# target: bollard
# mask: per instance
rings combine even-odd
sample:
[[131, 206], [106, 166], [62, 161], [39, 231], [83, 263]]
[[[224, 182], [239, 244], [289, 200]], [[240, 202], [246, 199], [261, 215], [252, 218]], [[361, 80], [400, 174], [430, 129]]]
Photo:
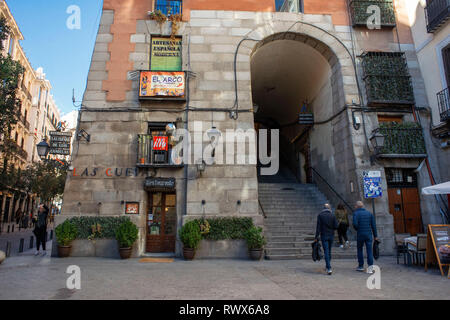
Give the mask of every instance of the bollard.
[[10, 231], [10, 225], [8, 225], [7, 229], [7, 233], [11, 232]]
[[32, 249], [34, 244], [34, 237], [32, 236], [31, 235], [30, 240], [29, 249]]
[[24, 249], [24, 240], [22, 237], [20, 240], [19, 251], [19, 253], [23, 253]]
[[53, 238], [53, 230], [51, 230], [50, 233], [50, 240], [54, 239]]
[[12, 228], [12, 232], [14, 232], [14, 229], [15, 225], [13, 223]]
[[8, 241], [7, 240], [6, 251], [5, 253], [6, 257], [10, 257], [11, 251], [11, 243], [12, 242]]

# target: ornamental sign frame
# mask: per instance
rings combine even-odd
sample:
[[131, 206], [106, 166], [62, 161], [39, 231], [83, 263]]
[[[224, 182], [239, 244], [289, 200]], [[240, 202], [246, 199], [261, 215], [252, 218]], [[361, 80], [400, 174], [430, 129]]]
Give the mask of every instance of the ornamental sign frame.
[[71, 149], [71, 145], [72, 133], [70, 132], [51, 131], [49, 132], [50, 138], [50, 145], [49, 154], [58, 155], [62, 155], [66, 156], [70, 155]]
[[185, 90], [186, 88], [186, 73], [182, 71], [180, 72], [154, 71], [140, 71], [139, 92], [139, 99], [144, 100], [173, 100], [186, 101], [186, 96]]

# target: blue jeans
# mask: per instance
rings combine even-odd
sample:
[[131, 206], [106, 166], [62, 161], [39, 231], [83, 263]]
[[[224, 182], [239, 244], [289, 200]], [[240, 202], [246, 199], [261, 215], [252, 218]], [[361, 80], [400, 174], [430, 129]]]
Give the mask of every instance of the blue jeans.
[[322, 244], [324, 252], [324, 256], [326, 264], [326, 268], [329, 269], [331, 269], [331, 250], [333, 242], [333, 240], [331, 239], [322, 239]]
[[367, 258], [367, 262], [369, 266], [373, 265], [373, 246], [372, 248], [373, 243], [373, 239], [368, 237], [364, 238], [361, 238], [357, 240], [357, 251], [359, 267], [364, 267], [364, 260], [363, 249], [364, 245], [366, 246]]

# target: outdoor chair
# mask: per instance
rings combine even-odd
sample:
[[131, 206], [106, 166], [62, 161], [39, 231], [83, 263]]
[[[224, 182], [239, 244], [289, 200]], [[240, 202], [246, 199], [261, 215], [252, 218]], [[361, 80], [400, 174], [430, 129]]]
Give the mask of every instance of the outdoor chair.
[[422, 265], [422, 257], [423, 259], [423, 264], [424, 266], [426, 257], [427, 241], [427, 234], [417, 234], [417, 250], [416, 254], [417, 260], [419, 265]]
[[400, 255], [403, 255], [404, 264], [406, 264], [406, 257], [408, 254], [407, 244], [405, 246], [404, 239], [409, 237], [412, 235], [409, 233], [403, 233], [401, 234], [395, 234], [395, 245], [397, 261], [397, 264], [399, 264], [399, 259]]

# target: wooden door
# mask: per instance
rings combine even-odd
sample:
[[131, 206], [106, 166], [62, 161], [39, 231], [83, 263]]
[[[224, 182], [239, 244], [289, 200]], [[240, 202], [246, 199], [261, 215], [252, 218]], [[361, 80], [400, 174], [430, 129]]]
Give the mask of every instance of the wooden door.
[[401, 188], [388, 188], [389, 208], [391, 215], [393, 215], [394, 223], [394, 233], [405, 233], [405, 227], [403, 211], [403, 206]]
[[177, 223], [176, 202], [176, 197], [175, 193], [169, 193], [156, 192], [152, 193], [148, 193], [149, 201], [148, 200], [149, 206], [147, 212], [147, 234], [146, 251], [152, 253], [175, 252], [176, 228]]
[[394, 219], [394, 229], [395, 233], [410, 233], [414, 235], [422, 232], [422, 224], [421, 213], [418, 189], [416, 188], [388, 188], [389, 206], [389, 210]]

